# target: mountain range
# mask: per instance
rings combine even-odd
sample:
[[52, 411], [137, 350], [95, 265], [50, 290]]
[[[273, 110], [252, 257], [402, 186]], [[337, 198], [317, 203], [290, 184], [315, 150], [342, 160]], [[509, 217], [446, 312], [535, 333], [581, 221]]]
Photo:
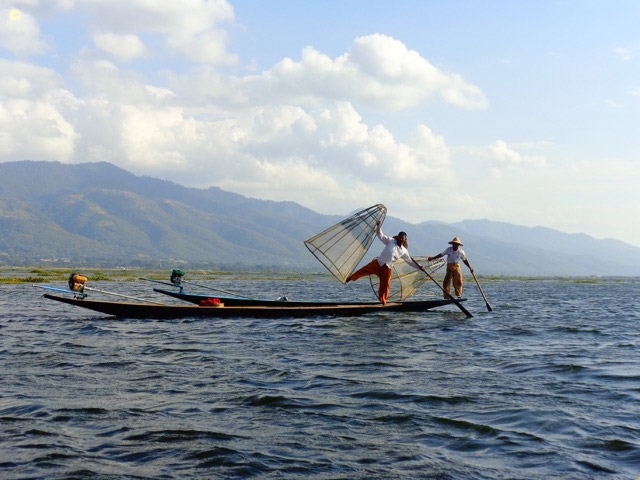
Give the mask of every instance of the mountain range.
[[[348, 216], [319, 214], [294, 202], [277, 202], [250, 198], [213, 187], [206, 189], [187, 188], [172, 182], [133, 174], [107, 162], [74, 164], [44, 161], [20, 161], [0, 163], [0, 266], [45, 266], [94, 267], [196, 268], [246, 270], [325, 271], [323, 267], [304, 246], [303, 241]], [[568, 234], [544, 227], [533, 228], [486, 220], [466, 220], [450, 224], [430, 221], [412, 225], [389, 213], [382, 228], [390, 235], [404, 229], [409, 235], [410, 251], [413, 256], [434, 255], [441, 252], [455, 235], [463, 239], [465, 251], [478, 274], [520, 276], [640, 276], [640, 248], [612, 239], [599, 240], [585, 234]], [[381, 247], [375, 240], [365, 260], [373, 258]]]

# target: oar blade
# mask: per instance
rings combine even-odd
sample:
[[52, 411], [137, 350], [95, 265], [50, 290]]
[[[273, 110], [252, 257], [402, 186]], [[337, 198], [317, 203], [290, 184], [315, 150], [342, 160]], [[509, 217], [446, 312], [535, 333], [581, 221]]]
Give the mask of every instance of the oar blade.
[[472, 275], [479, 290], [485, 302], [488, 311], [493, 311], [493, 310], [487, 299], [483, 290], [480, 285], [478, 280], [474, 272], [472, 272]]

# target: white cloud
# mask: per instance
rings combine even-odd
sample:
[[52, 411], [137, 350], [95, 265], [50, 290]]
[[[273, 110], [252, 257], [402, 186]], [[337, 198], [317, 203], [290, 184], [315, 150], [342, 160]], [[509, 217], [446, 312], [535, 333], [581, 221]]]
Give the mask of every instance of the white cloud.
[[[59, 97], [55, 102], [51, 93], [65, 84], [53, 71], [26, 64], [5, 64], [5, 69], [22, 73], [0, 80], [0, 90], [34, 98], [22, 108], [39, 113], [42, 121], [32, 133], [22, 124], [24, 139], [31, 135], [38, 137], [30, 156], [41, 159], [48, 141], [52, 159], [65, 161], [110, 160], [135, 173], [170, 178], [185, 185], [201, 187], [216, 185], [250, 196], [294, 200], [321, 211], [342, 211], [345, 201], [361, 204], [366, 199], [376, 204], [382, 194], [404, 205], [409, 197], [395, 194], [396, 182], [421, 187], [420, 201], [438, 205], [436, 193], [452, 182], [448, 149], [443, 138], [420, 124], [407, 144], [398, 142], [386, 125], [368, 125], [351, 101], [342, 100], [354, 95], [369, 103], [381, 102], [390, 109], [415, 105], [437, 94], [444, 98], [453, 90], [460, 89], [460, 99], [480, 98], [467, 95], [470, 87], [457, 77], [444, 75], [396, 40], [383, 36], [359, 38], [350, 51], [335, 61], [307, 47], [300, 62], [281, 62], [267, 73], [245, 77], [224, 77], [207, 66], [183, 76], [167, 75], [169, 86], [153, 85], [142, 74], [122, 70], [113, 62], [82, 53], [76, 57], [68, 72], [84, 93], [83, 99]], [[93, 36], [98, 47], [121, 60], [133, 59], [145, 51], [137, 36], [110, 33]], [[12, 161], [27, 151], [21, 136], [13, 138], [1, 158]], [[121, 50], [128, 42], [131, 51], [128, 58]], [[16, 107], [4, 116], [16, 116]], [[51, 102], [49, 111], [45, 108], [47, 97]]]
[[[178, 2], [155, 2], [147, 0], [74, 0], [73, 7], [86, 13], [91, 21], [87, 28], [92, 31], [98, 47], [123, 60], [128, 61], [145, 53], [149, 47], [145, 42], [145, 36], [159, 36], [161, 46], [157, 47], [156, 53], [166, 55], [167, 46], [173, 54], [183, 56], [191, 61], [213, 65], [235, 65], [238, 60], [237, 56], [227, 51], [228, 35], [216, 25], [233, 21], [234, 15], [232, 6], [225, 0], [208, 1], [204, 0], [182, 0]], [[133, 46], [135, 55], [128, 58], [123, 44]]]
[[52, 18], [58, 15], [77, 15], [83, 19], [78, 28], [85, 29], [88, 36], [93, 38], [96, 47], [119, 61], [127, 62], [152, 52], [159, 56], [166, 56], [168, 52], [175, 57], [181, 57], [193, 62], [215, 65], [236, 65], [239, 59], [236, 55], [227, 51], [228, 35], [220, 26], [234, 21], [234, 8], [225, 0], [182, 0], [178, 2], [167, 2], [143, 0], [14, 0], [17, 8], [22, 7], [19, 21], [9, 19], [8, 15], [0, 19], [0, 48], [22, 55], [31, 55], [45, 53], [50, 48], [40, 37], [40, 31], [34, 16]]
[[66, 120], [63, 112], [55, 106], [54, 102], [43, 100], [39, 101], [21, 100], [11, 100], [0, 104], [0, 151], [3, 158], [8, 160], [23, 159], [70, 161], [75, 153], [75, 143], [77, 136], [72, 125]]
[[146, 48], [137, 35], [130, 34], [120, 35], [108, 32], [106, 33], [97, 33], [93, 35], [93, 39], [96, 46], [100, 49], [108, 53], [118, 60], [128, 62], [145, 54]]
[[[412, 202], [444, 207], [447, 189], [454, 183], [446, 141], [425, 125], [418, 125], [407, 143], [398, 142], [385, 124], [370, 125], [358, 111], [357, 103], [391, 111], [414, 107], [437, 96], [455, 107], [482, 108], [487, 103], [481, 91], [455, 74], [444, 74], [417, 53], [391, 37], [376, 35], [357, 38], [346, 53], [332, 59], [311, 47], [304, 48], [300, 61], [284, 60], [262, 74], [242, 77], [224, 76], [210, 65], [233, 63], [226, 49], [226, 39], [212, 25], [234, 18], [226, 2], [189, 2], [196, 14], [187, 15], [173, 3], [164, 10], [156, 3], [141, 0], [111, 1], [68, 0], [67, 8], [84, 10], [97, 51], [80, 50], [71, 60], [66, 80], [52, 70], [28, 64], [0, 60], [0, 107], [0, 126], [9, 133], [0, 138], [0, 161], [35, 158], [65, 161], [111, 161], [135, 173], [152, 175], [197, 187], [218, 186], [250, 196], [297, 201], [318, 211], [337, 212], [385, 198], [409, 209]], [[148, 77], [132, 69], [123, 70], [114, 61], [127, 62], [152, 54], [153, 44], [148, 34], [157, 34], [174, 52], [183, 52], [191, 61], [209, 63], [181, 76], [166, 71], [167, 85], [151, 83]], [[83, 96], [78, 98], [66, 88], [67, 84], [79, 85]]]
[[23, 62], [16, 62], [0, 59], [0, 133], [0, 161], [35, 159], [69, 161], [73, 159], [75, 152], [75, 145], [78, 137], [73, 125], [73, 111], [80, 104], [70, 91], [62, 88], [63, 82], [55, 71]]
[[0, 101], [3, 97], [7, 99], [14, 98], [37, 98], [49, 89], [58, 88], [64, 85], [64, 81], [54, 70], [24, 62], [11, 61], [0, 58]]
[[41, 37], [39, 27], [33, 16], [26, 11], [19, 11], [19, 15], [14, 19], [11, 18], [8, 10], [3, 9], [0, 13], [3, 13], [0, 23], [0, 48], [20, 56], [39, 55], [48, 51], [49, 46]]
[[324, 132], [324, 138], [320, 140], [320, 144], [326, 148], [343, 148], [363, 142], [368, 136], [367, 127], [363, 122], [362, 118], [349, 102], [338, 102], [332, 110], [328, 108], [320, 112], [318, 121], [323, 125], [326, 130], [329, 125], [335, 126], [332, 130]]
[[544, 156], [538, 155], [524, 155], [507, 145], [507, 143], [501, 140], [497, 140], [494, 144], [489, 147], [489, 153], [491, 157], [495, 161], [495, 165], [499, 167], [522, 167], [526, 166], [539, 167], [544, 167], [546, 164], [546, 160]]
[[174, 34], [169, 36], [166, 44], [192, 61], [205, 64], [216, 65], [236, 65], [238, 61], [237, 56], [227, 53], [226, 46], [228, 40], [227, 33], [221, 30], [211, 29], [201, 33], [180, 35]]
[[433, 95], [440, 96], [447, 102], [459, 107], [474, 109], [486, 107], [487, 101], [479, 88], [466, 82], [458, 75], [448, 75], [436, 68], [416, 51], [408, 49], [403, 43], [381, 33], [357, 38], [352, 45], [348, 53], [337, 60], [338, 65], [344, 63], [345, 67], [356, 72], [356, 79], [364, 82], [365, 91], [378, 101], [384, 102], [388, 97], [389, 106], [399, 109], [414, 105]]
[[67, 76], [81, 87], [87, 100], [96, 97], [107, 97], [114, 104], [127, 104], [144, 103], [158, 100], [157, 93], [164, 88], [158, 87], [152, 91], [149, 86], [144, 75], [130, 70], [120, 70], [116, 64], [107, 60], [91, 60], [77, 59], [70, 67]]
[[346, 53], [333, 60], [312, 47], [306, 47], [299, 62], [286, 58], [263, 74], [246, 80], [258, 83], [265, 89], [263, 95], [270, 96], [276, 93], [287, 94], [292, 98], [323, 98], [333, 100], [359, 102], [378, 109], [382, 108], [393, 111], [414, 107], [432, 97], [439, 96], [446, 102], [459, 107], [471, 109], [486, 107], [487, 101], [479, 88], [466, 82], [458, 75], [448, 75], [438, 70], [414, 50], [410, 50], [401, 42], [387, 35], [376, 34], [357, 38]]

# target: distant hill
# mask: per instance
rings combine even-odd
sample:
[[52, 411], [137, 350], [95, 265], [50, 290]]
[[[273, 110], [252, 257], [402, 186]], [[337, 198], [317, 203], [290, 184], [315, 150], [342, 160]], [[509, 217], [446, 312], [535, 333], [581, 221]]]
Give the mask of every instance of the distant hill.
[[[29, 265], [130, 267], [137, 266], [154, 268], [279, 269], [298, 271], [323, 271], [323, 267], [307, 250], [302, 241], [341, 219], [346, 215], [322, 215], [293, 202], [277, 202], [252, 199], [214, 187], [205, 190], [184, 187], [171, 182], [132, 174], [106, 162], [69, 165], [56, 162], [21, 161], [0, 164], [0, 265], [15, 266]], [[531, 228], [486, 220], [467, 220], [453, 224], [426, 222], [414, 225], [388, 215], [384, 226], [387, 233], [408, 231], [411, 255], [433, 255], [442, 251], [453, 236], [462, 237], [465, 249], [478, 273], [485, 275], [640, 276], [640, 249], [616, 240], [597, 240], [585, 234], [567, 234], [542, 227]], [[374, 243], [367, 260], [376, 255], [381, 245]]]

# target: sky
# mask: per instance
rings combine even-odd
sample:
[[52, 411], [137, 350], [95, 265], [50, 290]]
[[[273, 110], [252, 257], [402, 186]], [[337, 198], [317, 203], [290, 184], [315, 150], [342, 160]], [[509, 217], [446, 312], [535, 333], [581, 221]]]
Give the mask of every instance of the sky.
[[257, 199], [295, 202], [323, 214], [343, 215], [374, 204], [385, 203], [389, 215], [415, 224], [426, 221], [458, 222], [467, 219], [482, 219], [621, 240], [640, 247], [640, 33], [640, 2], [633, 0], [482, 0], [348, 0], [297, 1], [293, 0], [180, 0], [0, 0], [0, 162], [31, 160], [58, 161], [67, 164], [107, 161], [133, 173], [197, 188], [216, 187]]

